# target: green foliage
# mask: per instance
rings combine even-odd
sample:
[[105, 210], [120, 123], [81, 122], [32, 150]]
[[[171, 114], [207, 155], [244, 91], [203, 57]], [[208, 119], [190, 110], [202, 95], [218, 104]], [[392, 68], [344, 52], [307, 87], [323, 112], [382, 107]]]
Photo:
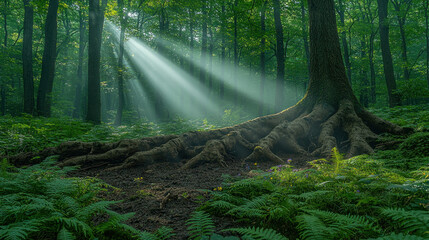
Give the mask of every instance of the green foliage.
[[251, 237], [252, 239], [259, 240], [287, 240], [289, 239], [285, 237], [274, 230], [272, 229], [267, 229], [256, 227], [250, 227], [246, 228], [232, 228], [224, 230], [225, 231], [237, 232], [245, 237]]
[[173, 232], [173, 229], [168, 227], [163, 226], [163, 227], [158, 228], [156, 232], [152, 233], [145, 231], [141, 232], [137, 235], [138, 239], [145, 240], [165, 240], [169, 239], [175, 235]]
[[392, 234], [376, 238], [370, 238], [366, 240], [423, 240], [428, 239], [419, 236], [402, 234], [402, 233], [397, 234], [395, 233], [390, 233]]
[[192, 214], [190, 219], [187, 222], [188, 227], [187, 229], [190, 235], [189, 239], [193, 239], [198, 240], [203, 239], [203, 237], [212, 235], [214, 231], [215, 227], [213, 222], [209, 214], [203, 211], [197, 211]]
[[410, 233], [428, 238], [429, 238], [429, 212], [421, 210], [407, 210], [399, 208], [386, 208], [381, 211], [382, 215], [386, 216], [391, 220], [390, 224], [398, 226], [400, 231], [405, 231], [406, 233]]
[[422, 132], [414, 134], [405, 140], [404, 142], [400, 144], [399, 149], [404, 157], [410, 158], [415, 157], [429, 157], [429, 132]]
[[[358, 156], [345, 160], [334, 148], [330, 160], [321, 159], [311, 162], [312, 168], [298, 170], [289, 165], [279, 165], [261, 173], [256, 177], [223, 183], [222, 190], [213, 192], [212, 199], [204, 204], [201, 208], [215, 215], [227, 215], [242, 222], [252, 224], [259, 223], [253, 227], [270, 228], [289, 238], [312, 239], [362, 239], [372, 237], [383, 237], [397, 231], [414, 235], [414, 237], [425, 236], [428, 228], [427, 223], [427, 208], [429, 204], [429, 169], [424, 162], [414, 162], [413, 171], [408, 170], [404, 171], [394, 168], [388, 167], [388, 161], [377, 156], [377, 160], [370, 156], [364, 155]], [[391, 158], [398, 161], [402, 154], [391, 154]]]
[[[110, 236], [129, 237], [138, 231], [122, 223], [130, 218], [134, 214], [120, 214], [112, 211], [107, 208], [116, 202], [98, 200], [96, 196], [107, 185], [89, 178], [84, 179], [66, 178], [65, 174], [73, 168], [60, 169], [54, 166], [55, 160], [51, 157], [39, 164], [26, 168], [16, 169], [9, 166], [9, 171], [3, 171], [0, 177], [0, 225], [0, 239], [86, 239], [93, 238], [104, 239]], [[98, 214], [103, 214], [109, 218], [96, 226], [91, 219]]]

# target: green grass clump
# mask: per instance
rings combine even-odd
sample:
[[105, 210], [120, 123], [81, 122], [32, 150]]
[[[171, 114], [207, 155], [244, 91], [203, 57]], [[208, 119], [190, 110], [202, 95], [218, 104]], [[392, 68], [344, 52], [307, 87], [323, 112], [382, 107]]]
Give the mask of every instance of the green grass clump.
[[[120, 214], [108, 209], [110, 205], [117, 203], [112, 201], [102, 201], [96, 197], [100, 191], [104, 191], [107, 185], [98, 180], [91, 178], [67, 178], [65, 174], [73, 168], [60, 169], [54, 166], [55, 161], [51, 158], [37, 165], [26, 168], [15, 168], [9, 165], [3, 159], [0, 175], [0, 239], [123, 239], [128, 239], [140, 232], [122, 222], [132, 217], [132, 213]], [[97, 216], [104, 216], [106, 220], [96, 225], [92, 219]]]

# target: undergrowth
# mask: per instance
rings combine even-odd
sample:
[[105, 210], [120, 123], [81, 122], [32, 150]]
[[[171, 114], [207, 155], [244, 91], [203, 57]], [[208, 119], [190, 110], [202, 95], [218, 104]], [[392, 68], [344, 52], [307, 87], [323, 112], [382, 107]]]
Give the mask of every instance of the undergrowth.
[[[6, 160], [1, 161], [0, 178], [0, 239], [9, 240], [32, 239], [57, 239], [61, 240], [70, 239], [140, 239], [149, 240], [145, 236], [152, 233], [141, 232], [123, 223], [134, 215], [133, 213], [120, 214], [109, 209], [110, 206], [119, 202], [100, 200], [97, 195], [111, 187], [95, 178], [67, 178], [66, 173], [75, 168], [66, 168], [60, 169], [54, 166], [55, 162], [54, 158], [49, 158], [39, 164], [26, 168], [16, 168], [9, 165]], [[159, 230], [153, 235], [160, 237], [152, 239], [166, 239], [172, 235], [167, 227]]]
[[387, 168], [384, 163], [366, 155], [345, 159], [334, 148], [331, 160], [321, 159], [310, 162], [313, 168], [296, 170], [290, 165], [281, 165], [259, 173], [259, 176], [224, 183], [220, 191], [213, 191], [211, 200], [200, 208], [214, 215], [227, 216], [250, 227], [261, 229], [272, 229], [290, 239], [364, 239], [368, 238], [391, 239], [400, 238], [396, 234], [403, 234], [402, 238], [417, 239], [429, 239], [429, 166], [422, 164], [420, 168], [413, 171], [403, 171], [399, 169]]

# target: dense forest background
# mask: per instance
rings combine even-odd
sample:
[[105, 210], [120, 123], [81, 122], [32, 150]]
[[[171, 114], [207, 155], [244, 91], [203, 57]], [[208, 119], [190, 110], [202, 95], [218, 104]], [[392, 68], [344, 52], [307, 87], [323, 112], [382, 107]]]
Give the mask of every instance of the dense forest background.
[[[224, 0], [176, 1], [129, 0], [107, 1], [25, 1], [3, 0], [1, 5], [2, 21], [0, 33], [3, 37], [0, 54], [0, 115], [18, 115], [24, 112], [39, 116], [65, 116], [103, 122], [127, 123], [144, 120], [156, 121], [191, 117], [216, 118], [233, 109], [235, 113], [250, 116], [257, 116], [276, 112], [294, 104], [304, 95], [309, 80], [308, 13], [305, 1]], [[424, 103], [428, 96], [429, 81], [428, 68], [429, 59], [428, 10], [429, 2], [424, 0], [396, 0], [388, 1], [360, 0], [346, 1], [340, 0], [335, 2], [338, 28], [347, 74], [354, 91], [362, 105], [379, 107], [405, 104]], [[90, 57], [98, 50], [87, 41], [98, 33], [95, 27], [103, 26], [99, 80], [100, 95], [92, 95], [98, 91], [91, 82], [99, 78], [94, 73], [98, 60]], [[388, 62], [383, 63], [380, 40], [380, 27], [388, 26], [387, 36], [391, 51], [393, 73]], [[381, 19], [379, 4], [387, 5], [387, 20]], [[91, 10], [96, 16], [91, 24], [88, 15]], [[90, 112], [101, 117], [87, 115], [89, 106]], [[153, 65], [162, 70], [155, 71]]]

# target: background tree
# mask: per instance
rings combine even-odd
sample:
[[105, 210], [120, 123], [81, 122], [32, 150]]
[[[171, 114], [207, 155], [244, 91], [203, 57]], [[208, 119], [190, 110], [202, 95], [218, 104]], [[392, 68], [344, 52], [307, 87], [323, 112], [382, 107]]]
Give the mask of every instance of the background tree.
[[45, 40], [43, 57], [42, 62], [42, 71], [38, 90], [36, 110], [38, 116], [50, 117], [51, 113], [51, 109], [52, 93], [53, 83], [55, 75], [56, 52], [57, 34], [57, 15], [59, 3], [59, 0], [50, 0], [45, 25]]
[[100, 51], [102, 39], [102, 33], [104, 21], [104, 10], [107, 4], [107, 0], [102, 0], [102, 3], [98, 0], [89, 0], [89, 30], [88, 53], [88, 94], [87, 113], [86, 120], [90, 121], [97, 124], [101, 123], [101, 107], [100, 84]]

